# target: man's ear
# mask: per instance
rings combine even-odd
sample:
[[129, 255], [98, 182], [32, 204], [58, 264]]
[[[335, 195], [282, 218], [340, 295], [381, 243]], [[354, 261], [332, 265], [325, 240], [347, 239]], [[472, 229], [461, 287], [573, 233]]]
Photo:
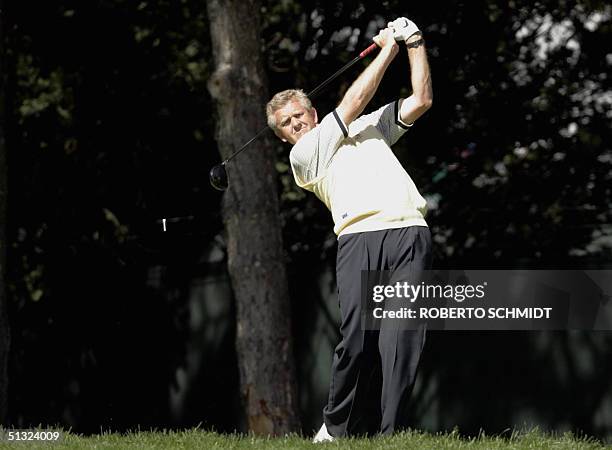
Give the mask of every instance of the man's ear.
[[316, 109], [314, 107], [312, 108], [314, 115], [314, 120], [315, 124], [318, 124], [318, 117]]

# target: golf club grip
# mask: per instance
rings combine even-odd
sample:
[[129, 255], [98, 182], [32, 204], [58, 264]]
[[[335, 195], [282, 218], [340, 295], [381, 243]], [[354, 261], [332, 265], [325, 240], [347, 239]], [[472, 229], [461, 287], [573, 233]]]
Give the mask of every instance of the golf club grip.
[[369, 47], [362, 51], [359, 55], [360, 58], [362, 58], [366, 56], [376, 49], [378, 47], [376, 43], [374, 43], [369, 46]]

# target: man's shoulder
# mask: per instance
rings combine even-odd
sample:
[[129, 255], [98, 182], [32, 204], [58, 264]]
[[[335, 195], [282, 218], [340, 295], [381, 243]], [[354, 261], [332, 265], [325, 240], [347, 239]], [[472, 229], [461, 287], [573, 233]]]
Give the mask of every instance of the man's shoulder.
[[317, 137], [320, 133], [319, 126], [315, 126], [314, 128], [310, 130], [301, 137], [298, 142], [293, 145], [290, 151], [290, 161], [304, 164], [303, 163], [305, 158], [309, 155], [315, 150], [317, 141]]
[[359, 134], [363, 132], [368, 126], [373, 126], [367, 119], [364, 114], [355, 119], [350, 125], [348, 130], [350, 137], [354, 137]]
[[330, 145], [335, 145], [344, 138], [348, 136], [347, 128], [334, 110], [326, 115], [313, 129], [304, 134], [296, 144], [291, 149], [290, 155], [294, 154], [311, 153], [315, 150], [320, 143], [323, 147]]
[[313, 128], [304, 134], [292, 147], [291, 153], [292, 151], [301, 149], [303, 147], [309, 147], [316, 142], [317, 137], [320, 133], [320, 125], [318, 125]]

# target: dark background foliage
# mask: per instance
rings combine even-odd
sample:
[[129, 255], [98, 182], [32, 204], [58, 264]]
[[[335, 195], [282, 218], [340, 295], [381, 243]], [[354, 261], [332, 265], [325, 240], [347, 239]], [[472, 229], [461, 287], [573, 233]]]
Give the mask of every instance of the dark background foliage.
[[[199, 423], [225, 431], [240, 428], [237, 368], [233, 343], [233, 305], [225, 268], [224, 239], [219, 211], [221, 194], [208, 187], [207, 170], [219, 161], [213, 136], [215, 119], [205, 84], [212, 68], [205, 1], [137, 1], [109, 0], [90, 2], [24, 0], [7, 4], [9, 200], [9, 279], [12, 340], [9, 419], [13, 425], [60, 424], [80, 432], [155, 426], [188, 427]], [[293, 86], [310, 90], [366, 46], [376, 30], [397, 15], [408, 15], [424, 30], [434, 79], [434, 106], [395, 148], [430, 205], [428, 220], [436, 242], [436, 267], [516, 268], [609, 268], [612, 244], [610, 127], [612, 95], [608, 79], [612, 58], [604, 43], [610, 40], [612, 7], [601, 1], [543, 2], [482, 0], [406, 5], [396, 1], [354, 3], [265, 1], [260, 38], [272, 92]], [[439, 333], [431, 333], [411, 409], [415, 425], [434, 431], [458, 427], [463, 433], [501, 432], [510, 427], [533, 423], [552, 430], [576, 429], [601, 437], [612, 436], [611, 339], [609, 333]], [[331, 350], [336, 341], [334, 286], [335, 239], [327, 210], [294, 185], [285, 148], [279, 142], [277, 166], [293, 314], [303, 420], [307, 432], [319, 423]], [[389, 69], [371, 107], [410, 93], [407, 58], [400, 55]], [[355, 66], [314, 101], [321, 115], [330, 111], [361, 68]], [[161, 232], [160, 218], [169, 218], [167, 234]]]

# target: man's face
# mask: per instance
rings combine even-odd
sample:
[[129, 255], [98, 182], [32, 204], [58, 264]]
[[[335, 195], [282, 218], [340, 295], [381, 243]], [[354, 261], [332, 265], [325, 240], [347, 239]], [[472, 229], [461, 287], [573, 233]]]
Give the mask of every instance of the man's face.
[[276, 134], [282, 141], [294, 144], [307, 132], [315, 127], [317, 123], [317, 114], [315, 109], [308, 110], [297, 100], [292, 100], [283, 107], [277, 110], [274, 114], [277, 126]]

